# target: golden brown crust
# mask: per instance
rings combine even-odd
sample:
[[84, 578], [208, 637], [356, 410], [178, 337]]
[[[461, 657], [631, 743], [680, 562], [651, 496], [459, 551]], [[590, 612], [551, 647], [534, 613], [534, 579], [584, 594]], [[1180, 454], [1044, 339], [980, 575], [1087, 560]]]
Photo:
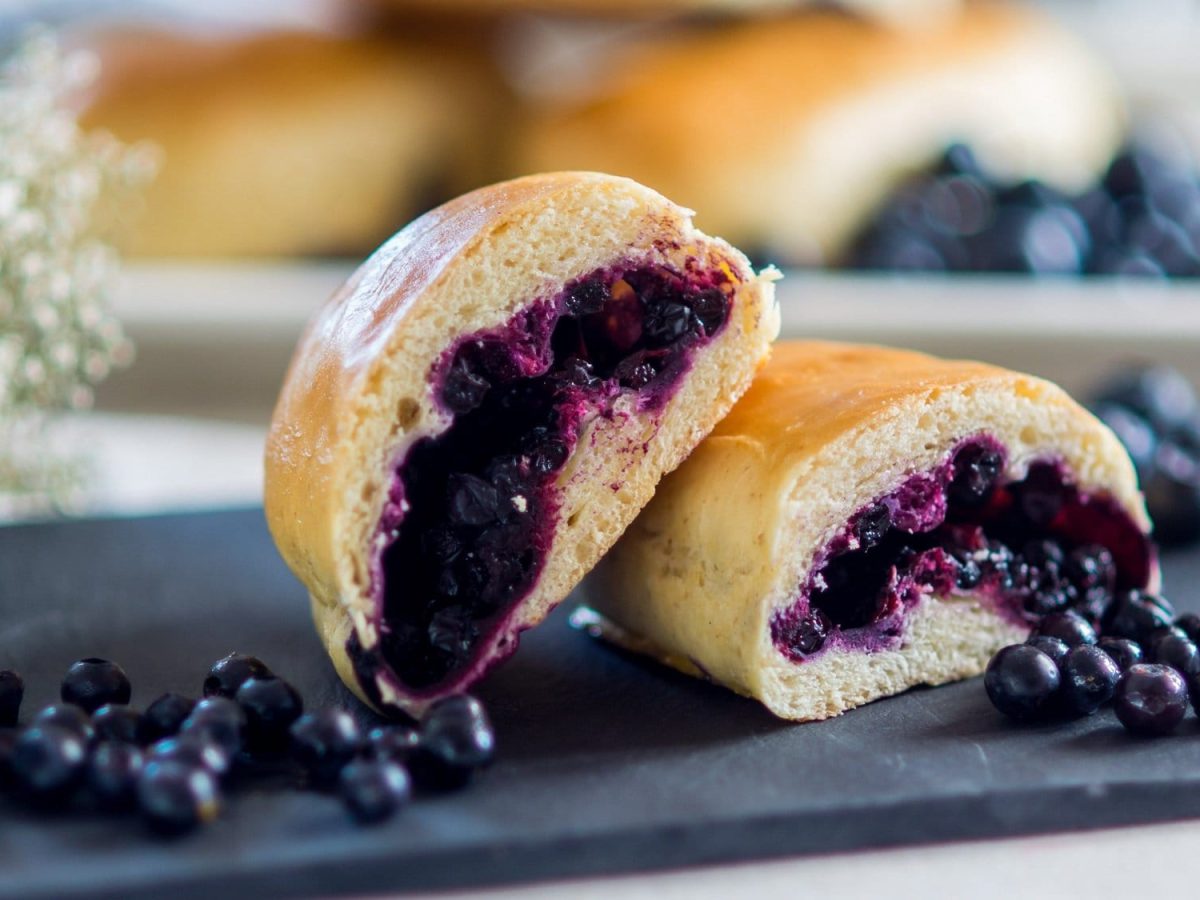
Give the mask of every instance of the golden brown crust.
[[[664, 480], [652, 501], [599, 568], [589, 587], [589, 600], [602, 613], [675, 659], [688, 659], [719, 682], [763, 701], [778, 715], [799, 719], [822, 718], [920, 683], [938, 683], [980, 672], [991, 652], [1028, 631], [972, 598], [930, 597], [918, 606], [900, 647], [876, 653], [831, 652], [795, 665], [773, 645], [770, 624], [772, 614], [791, 605], [815, 558], [857, 512], [899, 486], [909, 475], [934, 470], [963, 439], [985, 433], [1008, 449], [1006, 479], [1021, 479], [1033, 460], [1060, 458], [1085, 493], [1110, 495], [1144, 534], [1149, 525], [1129, 457], [1111, 432], [1052, 383], [980, 363], [942, 360], [907, 351], [816, 342], [781, 342], [747, 394], [678, 470]], [[1147, 586], [1157, 585], [1157, 571], [1151, 570]]]

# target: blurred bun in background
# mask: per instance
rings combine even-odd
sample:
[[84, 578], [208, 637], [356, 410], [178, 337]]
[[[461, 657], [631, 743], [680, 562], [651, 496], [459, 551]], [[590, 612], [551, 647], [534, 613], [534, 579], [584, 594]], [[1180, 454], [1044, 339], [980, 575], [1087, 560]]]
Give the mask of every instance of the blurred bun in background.
[[952, 142], [968, 143], [988, 170], [1014, 180], [1035, 178], [1067, 191], [1082, 187], [1103, 170], [1123, 137], [1125, 112], [1107, 70], [1073, 37], [1044, 16], [1017, 5], [980, 2], [922, 28], [899, 29], [826, 9], [680, 30], [657, 39], [613, 47], [605, 59], [604, 74], [586, 99], [533, 104], [517, 142], [517, 172], [590, 168], [633, 177], [698, 210], [703, 228], [786, 264], [835, 260], [872, 212], [905, 176], [937, 159]]
[[505, 93], [486, 56], [460, 35], [443, 38], [433, 30], [348, 37], [297, 31], [204, 38], [143, 30], [100, 33], [82, 42], [100, 56], [101, 77], [81, 112], [84, 126], [104, 129], [127, 141], [148, 139], [162, 147], [162, 170], [147, 196], [143, 215], [132, 225], [131, 254], [169, 257], [220, 257], [360, 254], [372, 248], [423, 210], [488, 180], [501, 144], [496, 127], [508, 105]]

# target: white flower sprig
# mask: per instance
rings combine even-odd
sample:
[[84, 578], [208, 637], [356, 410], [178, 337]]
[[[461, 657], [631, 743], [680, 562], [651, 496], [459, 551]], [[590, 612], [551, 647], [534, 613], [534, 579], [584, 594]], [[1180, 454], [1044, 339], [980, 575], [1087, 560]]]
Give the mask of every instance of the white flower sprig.
[[49, 427], [58, 412], [91, 406], [92, 388], [114, 368], [130, 363], [133, 349], [109, 307], [120, 263], [115, 249], [104, 239], [101, 222], [116, 222], [121, 207], [153, 176], [156, 160], [150, 147], [126, 147], [108, 134], [83, 132], [65, 101], [95, 76], [95, 58], [83, 53], [63, 54], [49, 32], [31, 34], [0, 69], [0, 516], [14, 509], [63, 504], [75, 483], [80, 460], [76, 449], [53, 447]]

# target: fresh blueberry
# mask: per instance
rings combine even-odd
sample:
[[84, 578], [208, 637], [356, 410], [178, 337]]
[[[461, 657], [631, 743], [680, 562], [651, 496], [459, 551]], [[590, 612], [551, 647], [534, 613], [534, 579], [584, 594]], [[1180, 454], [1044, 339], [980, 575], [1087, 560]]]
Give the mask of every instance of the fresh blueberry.
[[353, 717], [346, 711], [335, 709], [326, 709], [303, 715], [292, 724], [290, 730], [292, 755], [305, 769], [314, 781], [321, 784], [329, 783], [336, 779], [342, 768], [357, 755], [363, 743], [360, 731]]
[[1117, 572], [1114, 559], [1110, 551], [1101, 545], [1091, 544], [1075, 548], [1067, 557], [1063, 564], [1062, 575], [1081, 591], [1097, 587], [1111, 590], [1115, 582]]
[[1194, 642], [1200, 642], [1200, 614], [1189, 612], [1177, 617], [1174, 622], [1175, 627], [1179, 628], [1186, 636]]
[[1097, 646], [1109, 655], [1123, 673], [1133, 665], [1143, 662], [1144, 652], [1141, 645], [1127, 638], [1103, 637], [1098, 640]]
[[244, 654], [233, 652], [213, 664], [203, 683], [203, 697], [221, 696], [232, 699], [242, 684], [251, 678], [267, 678], [272, 674], [269, 668], [258, 658]]
[[1172, 616], [1149, 595], [1140, 591], [1130, 591], [1117, 595], [1106, 611], [1101, 622], [1101, 633], [1108, 637], [1123, 637], [1142, 644], [1155, 629], [1171, 625]]
[[196, 706], [196, 701], [176, 693], [165, 693], [152, 702], [143, 713], [139, 731], [139, 741], [144, 744], [151, 744], [163, 738], [175, 735]]
[[869, 508], [856, 517], [854, 524], [854, 533], [859, 542], [860, 549], [869, 549], [880, 543], [891, 527], [891, 513], [889, 508], [886, 504], [881, 502]]
[[138, 743], [142, 716], [136, 710], [124, 705], [104, 705], [93, 713], [91, 720], [96, 739], [132, 743]]
[[12, 670], [1, 670], [0, 675], [0, 727], [11, 727], [17, 724], [20, 708], [24, 694], [24, 682], [20, 675]]
[[366, 757], [374, 759], [386, 759], [406, 764], [417, 751], [420, 742], [419, 733], [416, 729], [400, 726], [378, 726], [368, 733], [363, 752]]
[[610, 295], [610, 290], [601, 279], [590, 279], [576, 284], [567, 292], [564, 303], [564, 313], [569, 316], [579, 317], [599, 312], [604, 306]]
[[387, 759], [361, 759], [351, 762], [342, 768], [338, 780], [340, 794], [346, 807], [357, 821], [365, 824], [381, 822], [391, 817], [408, 802], [411, 796], [411, 782], [408, 774], [402, 765]]
[[86, 783], [102, 806], [112, 809], [122, 809], [131, 806], [134, 800], [137, 782], [143, 768], [144, 758], [140, 748], [130, 743], [122, 741], [100, 741], [92, 750], [89, 756], [86, 769]]
[[1121, 673], [1118, 664], [1099, 647], [1090, 645], [1079, 645], [1071, 649], [1062, 665], [1061, 703], [1068, 712], [1078, 715], [1089, 715], [1112, 698]]
[[717, 333], [727, 320], [729, 309], [729, 300], [719, 288], [711, 288], [700, 292], [691, 301], [692, 311], [703, 327], [706, 335], [710, 338]]
[[460, 415], [467, 413], [476, 408], [482, 403], [491, 386], [486, 378], [470, 369], [463, 360], [458, 360], [447, 372], [442, 391], [442, 399], [448, 409], [453, 413]]
[[186, 765], [180, 762], [167, 761], [147, 763], [137, 783], [137, 803], [143, 818], [152, 829], [161, 833], [175, 835], [184, 833], [215, 819], [220, 810], [220, 797], [216, 778], [206, 768]]
[[1182, 675], [1168, 666], [1151, 664], [1138, 664], [1132, 666], [1121, 675], [1114, 695], [1114, 709], [1121, 724], [1133, 733], [1149, 735], [1165, 734], [1173, 730], [1182, 720], [1186, 712], [1189, 700], [1187, 687]]
[[249, 679], [237, 691], [236, 700], [245, 713], [247, 746], [252, 752], [260, 754], [272, 754], [280, 752], [287, 746], [289, 728], [303, 713], [303, 701], [295, 688], [283, 679], [275, 677]]
[[71, 795], [82, 779], [87, 758], [87, 743], [77, 731], [52, 725], [36, 724], [27, 728], [18, 736], [13, 747], [10, 765], [14, 782], [20, 792], [33, 801], [51, 803], [63, 801]]
[[54, 726], [73, 731], [81, 736], [85, 743], [90, 743], [94, 737], [94, 729], [88, 716], [80, 707], [68, 704], [58, 704], [45, 707], [36, 714], [32, 721], [31, 725]]
[[1001, 474], [1004, 462], [1002, 454], [986, 446], [973, 444], [961, 450], [953, 461], [953, 476], [948, 491], [948, 497], [952, 502], [970, 507], [980, 505], [989, 497]]
[[1096, 632], [1083, 616], [1074, 611], [1069, 610], [1063, 612], [1053, 613], [1044, 617], [1037, 627], [1037, 634], [1052, 637], [1058, 638], [1071, 647], [1083, 644], [1095, 644], [1097, 640]]
[[462, 694], [445, 698], [432, 705], [422, 719], [420, 727], [420, 745], [409, 766], [419, 786], [437, 789], [453, 789], [465, 785], [477, 771], [490, 763], [495, 753], [494, 733], [486, 712], [478, 700], [468, 695]]
[[90, 713], [102, 706], [110, 704], [127, 704], [131, 696], [131, 684], [123, 669], [115, 663], [104, 659], [92, 657], [79, 660], [68, 669], [61, 686], [61, 698], [63, 702], [76, 705]]
[[1002, 713], [1015, 719], [1032, 719], [1042, 716], [1051, 710], [1061, 684], [1061, 676], [1058, 668], [1050, 657], [1031, 645], [1013, 645], [1001, 649], [988, 664], [985, 675], [985, 688], [992, 703]]
[[1172, 442], [1165, 442], [1159, 445], [1154, 466], [1144, 485], [1147, 505], [1154, 524], [1154, 536], [1161, 543], [1168, 545], [1186, 544], [1200, 538], [1200, 456]]
[[1200, 673], [1200, 650], [1194, 642], [1180, 631], [1179, 633], [1167, 633], [1159, 637], [1151, 644], [1150, 655], [1153, 662], [1172, 667], [1186, 676]]
[[1198, 411], [1197, 394], [1188, 379], [1175, 369], [1164, 365], [1145, 365], [1127, 369], [1102, 385], [1096, 393], [1096, 400], [1101, 403], [1110, 403], [1122, 406], [1138, 414], [1160, 431], [1166, 432], [1183, 425]]
[[1040, 635], [1035, 633], [1025, 642], [1030, 646], [1034, 647], [1049, 656], [1060, 669], [1069, 652], [1072, 648], [1060, 638], [1046, 635]]
[[448, 483], [448, 499], [451, 521], [458, 525], [483, 526], [493, 522], [500, 518], [501, 499], [495, 487], [478, 476], [464, 473], [451, 474]]
[[147, 749], [147, 762], [177, 762], [190, 767], [203, 767], [219, 779], [225, 777], [232, 769], [232, 758], [219, 744], [202, 734], [192, 733], [160, 740]]
[[182, 736], [195, 734], [203, 736], [220, 746], [230, 757], [234, 757], [243, 749], [247, 724], [247, 717], [241, 706], [233, 700], [220, 696], [215, 696], [200, 701], [179, 728], [178, 734]]

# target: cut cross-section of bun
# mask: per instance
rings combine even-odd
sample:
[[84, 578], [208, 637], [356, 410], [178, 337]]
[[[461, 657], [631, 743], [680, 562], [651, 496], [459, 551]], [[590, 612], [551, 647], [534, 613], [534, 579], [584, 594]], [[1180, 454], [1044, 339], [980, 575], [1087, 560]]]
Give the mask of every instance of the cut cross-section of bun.
[[694, 229], [688, 212], [630, 180], [588, 172], [531, 176], [472, 192], [424, 215], [383, 245], [317, 313], [296, 351], [275, 412], [266, 450], [266, 512], [273, 536], [285, 560], [310, 591], [317, 627], [341, 676], [351, 688], [381, 710], [418, 713], [440, 696], [463, 690], [516, 649], [519, 632], [538, 623], [596, 563], [649, 499], [662, 475], [677, 466], [747, 388], [779, 327], [770, 274], [756, 275], [741, 252]]
[[998, 647], [1024, 639], [1043, 615], [1072, 608], [1095, 620], [1116, 591], [1156, 588], [1159, 573], [1132, 464], [1112, 432], [1055, 386], [1040, 379], [977, 363], [939, 360], [917, 353], [873, 347], [799, 342], [778, 344], [767, 367], [732, 412], [671, 477], [588, 582], [588, 600], [603, 618], [591, 624], [615, 639], [760, 700], [779, 716], [799, 720], [821, 719], [919, 684], [936, 684], [978, 674]]

